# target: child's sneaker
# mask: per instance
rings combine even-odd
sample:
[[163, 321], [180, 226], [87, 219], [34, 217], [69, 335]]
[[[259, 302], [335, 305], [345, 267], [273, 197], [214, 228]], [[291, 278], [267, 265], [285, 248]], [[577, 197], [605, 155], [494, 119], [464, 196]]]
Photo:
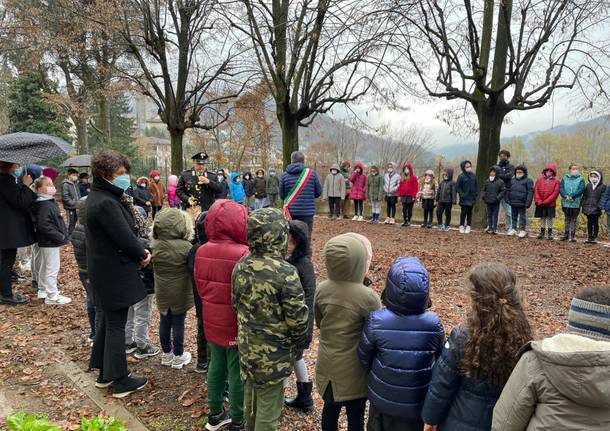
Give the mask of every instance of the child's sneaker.
[[390, 224], [390, 220], [391, 220], [389, 217], [385, 219], [384, 224]]
[[153, 357], [159, 354], [160, 353], [160, 349], [156, 347], [149, 344], [148, 344], [141, 348], [138, 347], [136, 351], [135, 352], [134, 356], [139, 359], [145, 359], [143, 358]]
[[170, 353], [163, 353], [161, 359], [161, 364], [164, 366], [171, 366], [174, 358], [174, 356], [172, 352], [168, 352]]
[[231, 423], [231, 424], [228, 429], [230, 431], [245, 431], [245, 425], [243, 422], [239, 424]]
[[525, 238], [527, 235], [526, 231], [522, 230], [520, 232], [519, 230], [518, 237], [521, 238]]
[[224, 411], [216, 415], [210, 415], [208, 418], [208, 422], [205, 427], [208, 431], [215, 431], [232, 422], [229, 413]]
[[191, 363], [192, 357], [190, 353], [188, 352], [183, 352], [183, 354], [179, 356], [174, 356], [171, 366], [174, 369], [181, 369], [185, 366]]
[[206, 363], [197, 363], [195, 370], [196, 373], [202, 374], [206, 374], [208, 371], [208, 364]]
[[131, 344], [125, 344], [125, 352], [126, 354], [130, 354], [134, 353], [137, 349], [137, 344], [134, 342], [129, 343]]
[[515, 236], [517, 232], [516, 231], [516, 230], [511, 228], [511, 229], [508, 230], [507, 235], [510, 236]]
[[465, 229], [464, 226], [460, 225], [459, 228], [459, 232], [460, 234], [464, 234], [465, 233]]
[[359, 216], [357, 221], [361, 221], [360, 222], [364, 221], [364, 217], [363, 216]]
[[467, 234], [470, 234], [471, 232], [471, 226], [467, 226], [465, 228], [465, 232], [463, 233]]
[[50, 305], [64, 305], [69, 304], [72, 302], [71, 298], [63, 296], [63, 295], [58, 294], [54, 297], [49, 297], [48, 294], [45, 300], [45, 304]]
[[44, 290], [38, 290], [37, 294], [37, 298], [40, 299], [46, 299], [47, 297], [47, 292]]
[[358, 216], [355, 215], [351, 220], [353, 221], [357, 221], [358, 220]]

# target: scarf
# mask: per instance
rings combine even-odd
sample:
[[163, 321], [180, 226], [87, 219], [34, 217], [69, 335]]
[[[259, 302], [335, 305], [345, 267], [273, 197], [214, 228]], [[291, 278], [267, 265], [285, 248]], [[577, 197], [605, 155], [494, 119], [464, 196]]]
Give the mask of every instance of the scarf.
[[135, 234], [140, 238], [148, 238], [149, 234], [149, 230], [148, 223], [147, 219], [136, 209], [133, 203], [133, 198], [126, 194], [121, 195], [121, 203], [133, 214], [135, 222]]

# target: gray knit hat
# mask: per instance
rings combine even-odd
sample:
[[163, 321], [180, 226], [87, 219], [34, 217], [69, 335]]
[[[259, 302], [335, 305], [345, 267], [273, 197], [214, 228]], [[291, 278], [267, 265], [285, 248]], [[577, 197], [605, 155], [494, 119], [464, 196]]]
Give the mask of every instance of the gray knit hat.
[[568, 316], [568, 332], [577, 334], [603, 341], [610, 341], [610, 306], [587, 301], [580, 299], [574, 298], [571, 303]]

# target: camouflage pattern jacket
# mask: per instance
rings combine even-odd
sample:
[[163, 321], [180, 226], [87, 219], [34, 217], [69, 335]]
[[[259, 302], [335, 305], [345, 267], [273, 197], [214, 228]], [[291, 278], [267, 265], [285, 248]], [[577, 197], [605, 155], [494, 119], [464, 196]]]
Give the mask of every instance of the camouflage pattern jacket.
[[232, 277], [232, 303], [238, 317], [238, 345], [240, 356], [241, 374], [243, 380], [252, 380], [257, 388], [278, 384], [291, 374], [296, 356], [297, 348], [306, 340], [308, 325], [308, 309], [304, 301], [303, 289], [296, 269], [284, 260], [287, 248], [288, 222], [278, 209], [267, 208], [253, 212], [248, 221], [247, 234], [251, 254], [242, 258], [234, 269]]

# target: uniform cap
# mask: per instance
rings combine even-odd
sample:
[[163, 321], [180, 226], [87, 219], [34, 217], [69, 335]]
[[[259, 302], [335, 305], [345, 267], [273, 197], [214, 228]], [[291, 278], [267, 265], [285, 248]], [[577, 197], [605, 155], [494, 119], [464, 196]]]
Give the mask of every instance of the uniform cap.
[[197, 164], [207, 164], [209, 156], [204, 152], [199, 152], [192, 156], [192, 160]]

